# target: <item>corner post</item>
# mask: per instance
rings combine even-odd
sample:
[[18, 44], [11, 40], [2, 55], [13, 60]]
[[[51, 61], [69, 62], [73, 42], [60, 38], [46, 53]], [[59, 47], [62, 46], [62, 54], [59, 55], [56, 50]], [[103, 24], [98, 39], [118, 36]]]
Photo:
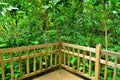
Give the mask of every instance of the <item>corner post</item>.
[[59, 58], [60, 70], [62, 67], [62, 40], [59, 40], [59, 51], [60, 55], [59, 53]]
[[97, 45], [96, 46], [96, 51], [95, 64], [95, 80], [99, 80], [100, 74], [100, 64], [101, 52], [101, 45], [99, 44]]

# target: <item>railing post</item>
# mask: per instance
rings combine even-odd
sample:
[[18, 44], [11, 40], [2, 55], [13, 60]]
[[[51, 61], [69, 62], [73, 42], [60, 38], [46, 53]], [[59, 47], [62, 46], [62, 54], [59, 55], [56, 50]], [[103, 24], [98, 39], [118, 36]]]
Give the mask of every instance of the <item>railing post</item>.
[[95, 80], [99, 80], [100, 72], [100, 64], [101, 52], [101, 45], [99, 44], [97, 45], [96, 46], [96, 51], [95, 64]]
[[62, 40], [59, 40], [59, 54], [60, 52], [59, 58], [60, 70], [62, 67]]

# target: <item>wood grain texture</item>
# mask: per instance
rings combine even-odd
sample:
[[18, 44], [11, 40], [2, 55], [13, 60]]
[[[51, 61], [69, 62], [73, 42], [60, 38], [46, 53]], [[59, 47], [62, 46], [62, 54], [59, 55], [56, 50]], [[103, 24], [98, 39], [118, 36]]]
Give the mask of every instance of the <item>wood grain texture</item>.
[[84, 80], [84, 79], [73, 74], [63, 69], [61, 70], [57, 70], [44, 75], [36, 78], [32, 80]]

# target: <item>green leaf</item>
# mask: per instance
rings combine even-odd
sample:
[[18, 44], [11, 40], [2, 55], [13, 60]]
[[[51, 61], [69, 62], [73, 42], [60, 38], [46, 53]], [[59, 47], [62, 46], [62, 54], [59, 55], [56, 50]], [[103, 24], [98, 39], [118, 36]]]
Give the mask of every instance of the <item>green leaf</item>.
[[79, 69], [80, 71], [83, 70], [83, 67], [80, 67]]
[[73, 68], [76, 69], [77, 67], [78, 66], [74, 65]]
[[39, 43], [38, 41], [31, 41], [31, 44], [35, 45]]
[[7, 46], [7, 44], [0, 44], [0, 48], [8, 47]]
[[19, 73], [15, 73], [15, 78], [19, 77]]
[[44, 62], [42, 62], [42, 65], [46, 65], [46, 63]]
[[74, 64], [77, 60], [77, 58], [75, 57], [71, 59], [73, 60], [70, 61], [71, 64]]

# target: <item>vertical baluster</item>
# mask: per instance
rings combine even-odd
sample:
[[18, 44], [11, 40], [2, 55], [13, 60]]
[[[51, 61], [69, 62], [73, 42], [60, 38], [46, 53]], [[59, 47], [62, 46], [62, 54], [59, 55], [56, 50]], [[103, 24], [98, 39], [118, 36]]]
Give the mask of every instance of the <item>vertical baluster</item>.
[[85, 59], [86, 51], [84, 51], [83, 54], [83, 73], [85, 73], [85, 61], [86, 63]]
[[36, 73], [36, 51], [35, 48], [33, 53], [34, 57], [34, 61], [33, 59], [34, 63], [33, 61], [34, 67], [34, 73]]
[[79, 54], [80, 56], [80, 50], [78, 48], [78, 56], [77, 65], [77, 69], [79, 72], [80, 60]]
[[116, 80], [116, 76], [117, 64], [117, 57], [115, 57], [114, 68], [113, 80]]
[[[74, 58], [75, 49], [73, 47], [72, 49], [73, 53], [72, 54], [72, 58]], [[73, 62], [72, 67], [74, 67], [74, 63]]]
[[62, 41], [58, 42], [60, 43], [59, 46], [59, 55], [60, 53], [59, 58], [60, 69], [62, 69]]
[[108, 55], [107, 53], [106, 58], [105, 69], [104, 76], [104, 80], [108, 79], [107, 78], [107, 72], [108, 68], [107, 70], [108, 66]]
[[30, 72], [29, 61], [29, 55], [28, 50], [26, 50], [27, 60], [26, 64], [27, 68], [27, 74], [28, 76]]
[[2, 70], [2, 80], [5, 80], [5, 77], [4, 66], [3, 53], [0, 53], [1, 66]]
[[69, 46], [68, 49], [68, 67], [70, 67], [70, 55]]
[[14, 80], [14, 73], [13, 60], [13, 55], [12, 54], [14, 53], [10, 52], [10, 56], [11, 68], [11, 76], [12, 80]]
[[101, 51], [100, 53], [101, 49], [101, 45], [99, 43], [96, 47], [96, 51], [95, 64], [95, 80], [99, 80], [100, 74], [100, 63]]
[[21, 52], [19, 52], [19, 67], [20, 73], [20, 77], [22, 77], [22, 63]]
[[46, 47], [45, 58], [45, 64], [46, 62], [45, 68], [47, 68], [47, 49], [48, 51], [47, 46]]
[[92, 65], [91, 56], [92, 58], [92, 53], [90, 51], [89, 55], [90, 59], [89, 60], [89, 76], [91, 76], [91, 71]]
[[50, 49], [50, 66], [51, 68], [53, 64], [52, 63], [52, 50], [53, 46], [51, 46]]
[[55, 65], [57, 65], [57, 44], [56, 46], [55, 57]]
[[64, 45], [64, 65], [66, 65], [66, 52], [65, 51], [66, 47]]
[[40, 72], [42, 69], [42, 49], [40, 47]]

